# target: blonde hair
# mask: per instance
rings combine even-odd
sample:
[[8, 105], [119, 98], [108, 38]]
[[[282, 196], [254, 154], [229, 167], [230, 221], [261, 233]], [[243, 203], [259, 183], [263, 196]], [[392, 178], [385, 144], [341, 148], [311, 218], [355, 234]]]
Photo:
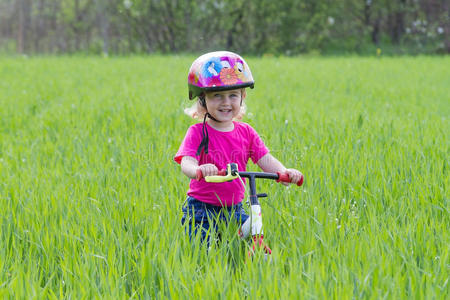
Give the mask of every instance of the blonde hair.
[[[197, 97], [197, 101], [190, 107], [184, 109], [184, 113], [189, 116], [195, 119], [202, 120], [203, 120], [205, 115], [207, 111], [206, 108], [201, 105], [201, 100]], [[245, 96], [242, 99], [242, 105], [240, 106], [240, 110], [238, 114], [234, 119], [235, 120], [242, 120], [246, 112], [247, 108], [245, 102]], [[245, 95], [245, 90], [245, 89], [241, 89], [244, 91], [241, 91], [241, 95]]]

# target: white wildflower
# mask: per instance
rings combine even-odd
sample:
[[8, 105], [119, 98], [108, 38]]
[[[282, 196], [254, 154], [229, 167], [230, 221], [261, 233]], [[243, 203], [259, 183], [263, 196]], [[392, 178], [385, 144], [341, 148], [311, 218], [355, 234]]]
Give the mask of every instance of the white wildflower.
[[128, 0], [124, 0], [123, 3], [123, 4], [126, 9], [130, 9], [133, 3], [131, 2], [133, 1]]
[[335, 21], [335, 19], [333, 17], [329, 16], [327, 20], [328, 20], [329, 25], [334, 25]]

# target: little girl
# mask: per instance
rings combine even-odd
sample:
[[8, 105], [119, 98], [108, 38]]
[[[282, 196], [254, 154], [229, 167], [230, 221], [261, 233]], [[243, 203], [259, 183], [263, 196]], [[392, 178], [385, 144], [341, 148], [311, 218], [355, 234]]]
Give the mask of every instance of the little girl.
[[254, 82], [250, 69], [242, 57], [234, 53], [225, 51], [206, 53], [196, 59], [191, 66], [188, 76], [189, 99], [198, 98], [196, 104], [185, 112], [196, 118], [203, 118], [203, 123], [198, 123], [190, 127], [174, 159], [181, 167], [182, 172], [191, 179], [186, 201], [187, 205], [183, 209], [182, 223], [189, 222], [189, 236], [201, 231], [201, 240], [209, 239], [210, 230], [217, 230], [217, 222], [228, 222], [232, 216], [241, 225], [247, 220], [248, 216], [242, 208], [242, 201], [244, 197], [244, 188], [239, 180], [222, 183], [209, 183], [203, 180], [196, 180], [197, 173], [201, 172], [203, 176], [217, 175], [219, 170], [226, 169], [227, 164], [236, 162], [240, 171], [245, 171], [249, 158], [265, 172], [274, 173], [278, 172], [287, 173], [292, 183], [298, 182], [302, 175], [297, 169], [285, 169], [282, 163], [272, 156], [256, 131], [248, 124], [235, 120], [241, 119], [245, 111], [246, 87], [254, 88]]

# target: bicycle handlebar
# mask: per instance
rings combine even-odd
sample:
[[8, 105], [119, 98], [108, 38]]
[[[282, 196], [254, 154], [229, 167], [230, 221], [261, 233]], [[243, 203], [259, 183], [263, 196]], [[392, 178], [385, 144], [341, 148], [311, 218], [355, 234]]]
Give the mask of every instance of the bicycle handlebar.
[[[277, 172], [278, 177], [277, 182], [284, 182], [291, 183], [291, 181], [288, 174], [286, 173]], [[296, 182], [297, 187], [302, 185], [304, 180], [304, 176], [302, 175], [299, 181]]]
[[[199, 168], [196, 172], [196, 180], [199, 181], [203, 179], [207, 179], [205, 178], [210, 177], [212, 176], [208, 176], [204, 177], [202, 172]], [[223, 176], [225, 177], [227, 175], [227, 171], [224, 169], [220, 170], [219, 170], [217, 175], [215, 175], [216, 177]], [[222, 181], [224, 182], [227, 180]]]
[[[233, 175], [231, 171], [230, 165], [228, 165], [228, 170], [231, 172], [227, 172], [225, 169], [219, 170], [218, 175], [214, 176], [208, 176], [204, 177], [202, 171], [198, 169], [196, 175], [196, 180], [201, 181], [199, 180], [204, 179], [208, 182], [224, 182], [233, 180], [237, 177], [237, 173], [241, 177], [251, 178], [249, 177], [259, 178], [272, 179], [277, 181], [275, 182], [282, 182], [291, 183], [288, 173], [283, 173], [279, 172], [275, 173], [257, 172], [243, 172], [235, 171]], [[304, 179], [303, 174], [300, 179], [296, 184], [298, 186], [302, 186]]]

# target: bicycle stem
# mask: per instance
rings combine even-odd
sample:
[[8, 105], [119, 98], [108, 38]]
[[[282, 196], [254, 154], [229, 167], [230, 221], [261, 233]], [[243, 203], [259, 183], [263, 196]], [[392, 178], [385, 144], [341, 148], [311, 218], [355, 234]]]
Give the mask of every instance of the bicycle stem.
[[249, 194], [250, 204], [252, 205], [259, 204], [258, 198], [261, 197], [265, 197], [268, 195], [264, 194], [257, 194], [256, 189], [256, 183], [255, 179], [257, 178], [274, 179], [278, 179], [278, 175], [274, 173], [252, 172], [238, 172], [240, 177], [248, 178], [249, 180]]

